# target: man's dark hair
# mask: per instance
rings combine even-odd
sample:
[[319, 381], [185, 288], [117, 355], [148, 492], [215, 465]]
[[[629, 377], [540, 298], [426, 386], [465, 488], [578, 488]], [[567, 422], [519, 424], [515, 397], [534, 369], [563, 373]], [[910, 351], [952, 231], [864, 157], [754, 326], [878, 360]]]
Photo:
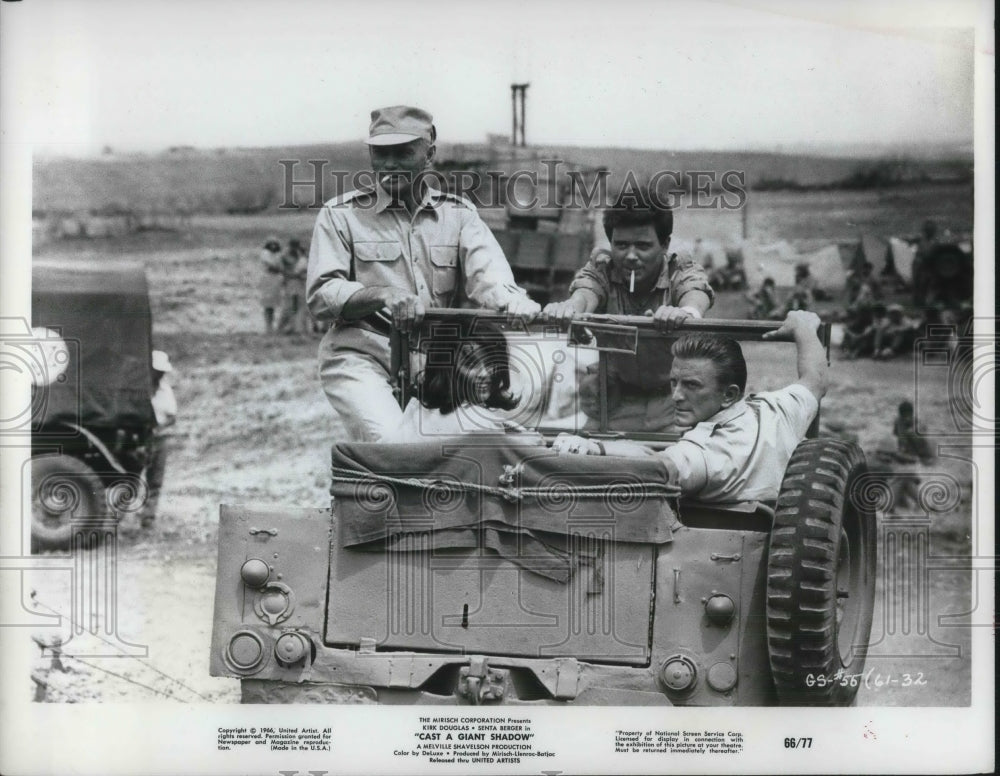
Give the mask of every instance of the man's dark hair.
[[741, 347], [737, 341], [729, 337], [714, 334], [694, 333], [681, 336], [673, 345], [671, 351], [674, 359], [709, 359], [716, 367], [720, 388], [735, 383], [742, 394], [745, 390], [747, 379], [747, 366]]
[[606, 235], [610, 241], [614, 230], [617, 226], [641, 226], [652, 225], [660, 244], [665, 243], [672, 235], [673, 219], [672, 210], [664, 204], [654, 190], [650, 190], [648, 186], [638, 188], [624, 187], [611, 207], [605, 210], [603, 216], [603, 224]]
[[443, 414], [449, 414], [462, 404], [473, 399], [472, 378], [473, 369], [483, 363], [490, 371], [490, 394], [482, 405], [488, 408], [508, 410], [516, 407], [520, 398], [510, 392], [510, 357], [507, 342], [501, 330], [492, 323], [479, 321], [471, 324], [464, 322], [458, 327], [439, 327], [432, 331], [427, 346], [427, 358], [417, 392], [421, 404], [429, 409], [438, 409]]

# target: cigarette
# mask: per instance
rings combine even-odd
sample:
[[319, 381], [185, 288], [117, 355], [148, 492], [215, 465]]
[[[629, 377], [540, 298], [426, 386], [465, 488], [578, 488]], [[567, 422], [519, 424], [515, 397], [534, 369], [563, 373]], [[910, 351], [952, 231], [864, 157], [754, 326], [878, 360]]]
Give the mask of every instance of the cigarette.
[[635, 272], [633, 269], [630, 274], [630, 283], [629, 292], [634, 293]]

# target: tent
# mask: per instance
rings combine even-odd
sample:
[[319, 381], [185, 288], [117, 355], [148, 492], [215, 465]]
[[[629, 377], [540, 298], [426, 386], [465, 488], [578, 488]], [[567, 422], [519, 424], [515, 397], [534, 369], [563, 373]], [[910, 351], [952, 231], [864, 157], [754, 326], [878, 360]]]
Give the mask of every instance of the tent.
[[820, 288], [826, 290], [839, 289], [844, 287], [846, 283], [846, 271], [842, 262], [838, 246], [834, 244], [822, 248], [812, 253], [801, 256], [801, 262], [808, 263], [812, 275], [816, 280]]
[[[862, 248], [865, 260], [873, 265], [873, 276], [877, 278], [881, 276], [893, 274], [895, 253], [890, 244], [885, 239], [871, 235], [863, 235], [862, 240]], [[906, 265], [908, 278], [908, 269], [912, 262], [912, 258]], [[900, 272], [897, 264], [896, 271]]]
[[850, 271], [861, 265], [864, 259], [864, 251], [862, 241], [858, 240], [850, 241], [839, 241], [838, 246], [842, 263], [847, 271]]
[[693, 259], [707, 269], [719, 269], [726, 266], [726, 247], [719, 241], [709, 238], [702, 238], [701, 244], [696, 244], [696, 239], [675, 235], [670, 240], [669, 252]]
[[746, 273], [749, 288], [754, 289], [759, 288], [766, 277], [772, 277], [779, 286], [794, 286], [794, 268], [798, 255], [792, 246], [786, 241], [781, 241], [773, 244], [764, 246], [748, 243], [744, 243], [741, 247], [744, 259], [744, 269]]
[[916, 251], [915, 247], [905, 241], [895, 237], [890, 237], [889, 244], [893, 263], [897, 273], [905, 282], [912, 282], [912, 269]]
[[841, 257], [840, 249], [835, 243], [808, 254], [800, 254], [786, 241], [780, 241], [771, 245], [763, 246], [746, 243], [742, 246], [744, 265], [749, 287], [753, 289], [759, 288], [765, 277], [772, 277], [778, 287], [792, 287], [795, 282], [794, 273], [796, 264], [803, 263], [809, 265], [811, 274], [821, 289], [835, 289], [842, 288], [846, 281], [846, 273]]

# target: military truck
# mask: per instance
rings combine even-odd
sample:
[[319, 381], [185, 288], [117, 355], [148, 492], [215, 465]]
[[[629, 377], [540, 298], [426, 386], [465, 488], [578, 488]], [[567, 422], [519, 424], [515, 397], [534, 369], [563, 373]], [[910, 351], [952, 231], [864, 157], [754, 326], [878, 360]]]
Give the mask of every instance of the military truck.
[[32, 510], [31, 543], [34, 550], [66, 549], [74, 537], [74, 518], [114, 520], [124, 510], [141, 505], [143, 490], [141, 474], [147, 462], [148, 443], [156, 423], [151, 400], [153, 392], [151, 315], [147, 280], [141, 264], [76, 261], [35, 260], [32, 269], [32, 327], [48, 361], [32, 388]]
[[[876, 512], [857, 492], [866, 475], [865, 456], [855, 444], [816, 438], [817, 423], [791, 457], [776, 503], [707, 504], [682, 499], [657, 459], [556, 455], [548, 444], [559, 430], [532, 423], [537, 409], [515, 419], [533, 433], [471, 434], [411, 444], [334, 444], [332, 451], [330, 508], [222, 506], [210, 673], [242, 680], [243, 702], [300, 703], [581, 705], [848, 705], [855, 699], [871, 630], [876, 568]], [[641, 338], [663, 338], [648, 318], [591, 316], [566, 326], [508, 327], [512, 369], [529, 370], [537, 345], [556, 336], [570, 354], [583, 343], [597, 348], [602, 406], [596, 428], [577, 426], [577, 432], [599, 439], [631, 438], [662, 447], [678, 436], [619, 432], [607, 426], [607, 356], [635, 352]], [[474, 315], [504, 326], [501, 314], [442, 310], [429, 312], [420, 333], [392, 336], [395, 375], [401, 402], [407, 401], [422, 340]], [[685, 321], [684, 329], [720, 332], [751, 342], [779, 326], [774, 322]]]
[[555, 153], [546, 154], [538, 148], [522, 148], [494, 142], [489, 148], [485, 158], [471, 159], [460, 153], [451, 159], [438, 161], [437, 168], [445, 183], [456, 183], [466, 186], [473, 180], [479, 185], [471, 190], [455, 191], [472, 197], [480, 205], [479, 214], [488, 225], [502, 248], [518, 284], [541, 304], [566, 299], [573, 276], [587, 261], [595, 244], [594, 237], [597, 211], [584, 205], [586, 199], [570, 190], [569, 172], [579, 177], [580, 185], [588, 189], [593, 188], [595, 176], [608, 174], [606, 168], [587, 166], [563, 160], [543, 159]]

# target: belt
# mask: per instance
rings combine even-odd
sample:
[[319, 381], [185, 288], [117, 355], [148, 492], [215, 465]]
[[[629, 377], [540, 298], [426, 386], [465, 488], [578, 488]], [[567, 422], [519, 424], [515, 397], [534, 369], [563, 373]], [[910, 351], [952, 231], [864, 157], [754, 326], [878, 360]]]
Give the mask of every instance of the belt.
[[355, 322], [354, 325], [364, 329], [388, 338], [391, 334], [392, 326], [391, 321], [383, 314], [373, 313]]

